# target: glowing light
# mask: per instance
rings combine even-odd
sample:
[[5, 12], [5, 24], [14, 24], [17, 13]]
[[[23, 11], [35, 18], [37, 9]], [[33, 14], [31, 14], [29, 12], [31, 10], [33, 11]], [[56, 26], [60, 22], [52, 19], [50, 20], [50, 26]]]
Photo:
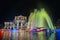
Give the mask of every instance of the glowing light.
[[2, 37], [2, 29], [0, 29], [0, 40]]
[[3, 39], [5, 40], [9, 39], [9, 31], [10, 30], [6, 29], [5, 28], [4, 33]]
[[[34, 26], [33, 24], [35, 23], [35, 25], [36, 27], [45, 27], [48, 26], [48, 28], [54, 29], [53, 25], [51, 20], [47, 13], [44, 9], [41, 9], [41, 11], [39, 10], [38, 11], [36, 10], [34, 11], [34, 13], [31, 13], [31, 15], [29, 16], [29, 19], [28, 19], [29, 21], [28, 22], [33, 23], [31, 24], [32, 25], [32, 28]], [[45, 22], [45, 21], [47, 21]], [[47, 24], [46, 23], [47, 22]], [[47, 24], [49, 24], [47, 25]]]
[[60, 29], [58, 29], [60, 28], [56, 29], [56, 40], [60, 40]]
[[[42, 28], [46, 28], [46, 29], [53, 29], [54, 30], [54, 27], [52, 22], [49, 16], [43, 7], [41, 10], [38, 10], [36, 9], [34, 10], [34, 12], [31, 13], [31, 15], [29, 16], [28, 22], [29, 22], [30, 26], [28, 26], [28, 29], [30, 27], [32, 29], [38, 27], [38, 28], [41, 28], [42, 27]], [[40, 32], [36, 34], [41, 35], [41, 38], [39, 38], [39, 40], [45, 40], [45, 39], [43, 39], [43, 36], [42, 35], [44, 35], [45, 34], [45, 32]], [[53, 34], [51, 34], [51, 36], [49, 36], [48, 40], [54, 40], [54, 38], [55, 36], [54, 36], [55, 34], [54, 33]], [[48, 35], [50, 35], [49, 32]], [[44, 29], [40, 30], [41, 31]], [[53, 35], [53, 38], [52, 35]], [[39, 30], [38, 30], [39, 31]], [[39, 37], [40, 37], [40, 36]]]

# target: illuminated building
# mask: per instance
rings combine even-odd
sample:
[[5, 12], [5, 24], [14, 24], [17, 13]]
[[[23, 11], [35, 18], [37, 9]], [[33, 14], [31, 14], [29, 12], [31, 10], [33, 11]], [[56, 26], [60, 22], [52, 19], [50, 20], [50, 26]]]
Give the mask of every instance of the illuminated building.
[[14, 23], [13, 22], [9, 22], [10, 28], [14, 28]]
[[4, 22], [4, 29], [9, 28], [9, 22]]
[[26, 28], [27, 18], [23, 16], [19, 15], [21, 16], [15, 16], [14, 22], [15, 26], [15, 27], [19, 28], [23, 29], [21, 28]]
[[4, 22], [4, 27], [5, 29], [8, 28], [6, 29], [14, 27], [13, 22]]
[[26, 25], [27, 21], [27, 17], [25, 17], [21, 15], [19, 16], [15, 16], [14, 20], [12, 21], [14, 22], [4, 22], [4, 26], [6, 27], [3, 28], [13, 28], [11, 27], [16, 28], [22, 28], [20, 29], [28, 27]]

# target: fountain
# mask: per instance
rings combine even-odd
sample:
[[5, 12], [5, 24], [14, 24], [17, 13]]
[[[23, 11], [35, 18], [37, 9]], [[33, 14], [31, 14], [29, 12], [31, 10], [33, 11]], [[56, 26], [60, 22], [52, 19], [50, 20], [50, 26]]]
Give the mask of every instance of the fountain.
[[[38, 28], [43, 29], [41, 28], [45, 29], [43, 28], [48, 29], [48, 32], [50, 28], [51, 29], [54, 30], [55, 29], [51, 20], [49, 16], [43, 7], [41, 10], [39, 10], [35, 9], [34, 12], [31, 13], [28, 20], [28, 25], [29, 23], [28, 28], [30, 28], [30, 30], [36, 28]], [[38, 37], [38, 40], [47, 40], [47, 36], [45, 39], [45, 32], [39, 32], [37, 33]], [[55, 37], [55, 32], [53, 32], [50, 36], [50, 32], [49, 31], [48, 33], [48, 40], [56, 40], [54, 39]]]

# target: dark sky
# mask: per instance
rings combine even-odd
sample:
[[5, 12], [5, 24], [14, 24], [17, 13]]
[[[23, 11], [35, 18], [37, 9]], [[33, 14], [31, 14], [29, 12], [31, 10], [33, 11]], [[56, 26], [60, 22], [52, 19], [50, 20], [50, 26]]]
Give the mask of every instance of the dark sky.
[[59, 16], [60, 12], [60, 9], [59, 11], [60, 7], [60, 1], [56, 0], [57, 1], [53, 0], [47, 0], [43, 1], [39, 0], [41, 1], [36, 0], [38, 1], [31, 0], [27, 0], [29, 1], [25, 0], [26, 1], [21, 0], [12, 0], [14, 1], [10, 0], [0, 0], [0, 24], [3, 24], [4, 21], [8, 21], [13, 20], [13, 19], [16, 15], [20, 15], [29, 16], [30, 11], [31, 11], [35, 8], [37, 8], [37, 4], [41, 2], [42, 3], [49, 8], [50, 8], [51, 14], [52, 14], [52, 18], [54, 21], [55, 23], [57, 19], [60, 19], [60, 14]]

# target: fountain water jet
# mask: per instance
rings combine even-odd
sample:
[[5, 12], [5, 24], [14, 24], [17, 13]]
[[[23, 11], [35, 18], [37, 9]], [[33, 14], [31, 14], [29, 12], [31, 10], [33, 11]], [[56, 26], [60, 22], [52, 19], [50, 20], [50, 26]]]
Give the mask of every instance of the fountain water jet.
[[[54, 31], [54, 27], [52, 22], [49, 16], [45, 10], [44, 9], [43, 7], [41, 10], [39, 10], [35, 9], [34, 12], [31, 13], [28, 20], [28, 21], [29, 26], [27, 27], [33, 29], [39, 27], [37, 28], [42, 28], [53, 29]], [[41, 36], [44, 35], [45, 33], [44, 32], [41, 32], [37, 34], [40, 35], [39, 37], [40, 37], [38, 40], [47, 40], [42, 37]], [[54, 34], [53, 32], [51, 36], [50, 34], [48, 40], [56, 40], [54, 39], [55, 35], [55, 32]], [[49, 34], [49, 33], [48, 32], [48, 34]], [[53, 38], [52, 36], [53, 35]], [[41, 34], [42, 34], [42, 35], [41, 35]]]

